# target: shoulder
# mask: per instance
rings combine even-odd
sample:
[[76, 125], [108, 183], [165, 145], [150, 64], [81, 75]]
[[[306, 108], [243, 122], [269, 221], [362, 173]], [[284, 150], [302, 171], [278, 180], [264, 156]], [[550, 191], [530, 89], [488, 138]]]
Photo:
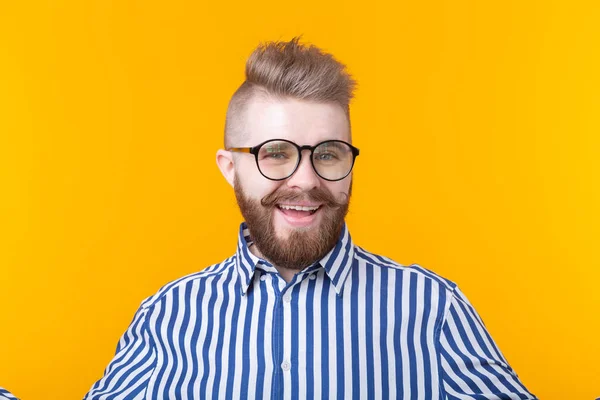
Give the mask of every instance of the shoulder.
[[432, 271], [417, 264], [413, 264], [406, 266], [386, 257], [372, 253], [358, 246], [355, 246], [355, 260], [365, 263], [373, 268], [384, 270], [388, 273], [405, 276], [408, 278], [412, 277], [417, 280], [422, 280], [427, 281], [445, 291], [451, 293], [457, 290], [457, 284], [450, 280], [443, 277]]
[[16, 400], [17, 398], [7, 390], [1, 387], [0, 388], [0, 400]]
[[179, 290], [188, 286], [189, 285], [199, 284], [205, 281], [231, 272], [235, 267], [235, 255], [234, 255], [219, 263], [214, 264], [201, 271], [190, 274], [177, 279], [166, 284], [162, 287], [153, 295], [145, 299], [140, 306], [140, 311], [147, 310], [168, 297], [171, 296]]

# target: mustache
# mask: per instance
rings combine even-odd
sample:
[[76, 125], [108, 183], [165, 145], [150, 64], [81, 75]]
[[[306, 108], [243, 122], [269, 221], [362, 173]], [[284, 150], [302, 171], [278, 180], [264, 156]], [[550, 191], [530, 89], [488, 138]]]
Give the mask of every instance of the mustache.
[[337, 201], [333, 195], [329, 191], [319, 188], [314, 188], [307, 192], [290, 191], [283, 189], [279, 189], [269, 194], [261, 199], [261, 205], [265, 207], [273, 207], [280, 203], [286, 202], [303, 201], [308, 201], [318, 203], [331, 208], [339, 208], [345, 206], [348, 201], [348, 194], [344, 193], [345, 201]]

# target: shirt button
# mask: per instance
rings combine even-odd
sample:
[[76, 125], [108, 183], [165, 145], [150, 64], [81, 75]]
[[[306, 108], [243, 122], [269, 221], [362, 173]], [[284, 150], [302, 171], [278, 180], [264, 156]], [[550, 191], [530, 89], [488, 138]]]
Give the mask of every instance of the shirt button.
[[289, 371], [291, 369], [291, 365], [290, 362], [286, 361], [284, 361], [281, 365], [282, 370], [285, 371]]
[[265, 274], [261, 276], [260, 279], [260, 280], [264, 282], [265, 280], [266, 282], [267, 276], [266, 274]]
[[291, 294], [287, 293], [288, 294], [285, 294], [283, 298], [284, 302], [289, 303], [291, 302]]
[[309, 274], [309, 279], [311, 280], [315, 280], [316, 278], [316, 274], [311, 274], [310, 276]]

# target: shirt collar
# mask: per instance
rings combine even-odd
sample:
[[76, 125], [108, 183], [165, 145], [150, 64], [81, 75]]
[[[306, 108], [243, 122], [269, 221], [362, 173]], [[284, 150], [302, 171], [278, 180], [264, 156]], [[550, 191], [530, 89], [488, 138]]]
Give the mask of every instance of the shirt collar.
[[[320, 260], [316, 264], [323, 268], [334, 286], [337, 294], [341, 296], [344, 283], [353, 265], [355, 248], [346, 224], [344, 223], [342, 231], [336, 245]], [[238, 243], [236, 255], [236, 265], [241, 285], [242, 294], [246, 294], [254, 275], [254, 273], [258, 264], [264, 264], [267, 269], [273, 268], [269, 262], [258, 257], [250, 252], [249, 247], [253, 243], [245, 222], [240, 225], [238, 239]]]

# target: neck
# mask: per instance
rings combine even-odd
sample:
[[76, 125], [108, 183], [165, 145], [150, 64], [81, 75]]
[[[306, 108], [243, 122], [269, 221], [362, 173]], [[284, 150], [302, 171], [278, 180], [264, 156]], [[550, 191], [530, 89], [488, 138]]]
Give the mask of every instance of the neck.
[[[285, 268], [275, 265], [274, 266], [278, 272], [281, 277], [288, 283], [292, 280], [295, 274], [301, 271], [301, 269], [295, 270], [296, 269]], [[253, 245], [249, 247], [250, 252], [257, 257], [264, 259], [266, 259], [262, 254], [256, 245]]]

